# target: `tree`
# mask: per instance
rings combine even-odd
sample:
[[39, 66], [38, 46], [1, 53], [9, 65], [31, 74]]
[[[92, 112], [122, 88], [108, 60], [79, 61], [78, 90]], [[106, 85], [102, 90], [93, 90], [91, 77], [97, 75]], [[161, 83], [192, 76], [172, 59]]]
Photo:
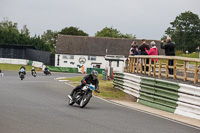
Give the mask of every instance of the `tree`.
[[120, 38], [127, 38], [132, 39], [136, 39], [136, 35], [128, 34], [121, 34]]
[[19, 33], [19, 31], [17, 25], [17, 23], [13, 23], [12, 21], [8, 21], [10, 20], [3, 18], [5, 19], [1, 22], [0, 23], [0, 44], [15, 45], [30, 45], [35, 46], [38, 50], [42, 50], [49, 51], [51, 50], [51, 45], [45, 43], [47, 42], [44, 40], [39, 36], [30, 37], [30, 33], [29, 30], [25, 24]]
[[42, 38], [41, 40], [41, 37], [36, 35], [30, 39], [30, 43], [31, 45], [36, 47], [37, 50], [50, 51], [50, 49], [48, 45], [47, 46], [45, 42]]
[[167, 35], [163, 35], [161, 38], [161, 40], [166, 40], [167, 39]]
[[181, 50], [185, 51], [194, 52], [196, 49], [200, 44], [200, 20], [198, 16], [198, 15], [191, 13], [193, 12], [188, 11], [183, 13], [182, 13], [178, 16], [176, 18], [173, 22], [169, 23], [171, 24], [171, 27], [170, 27], [165, 31], [167, 35], [171, 36], [172, 40], [175, 42], [176, 46], [175, 46], [177, 50]]
[[100, 31], [97, 31], [97, 33], [95, 33], [95, 37], [108, 37], [119, 38], [121, 34], [117, 29], [113, 29], [112, 27], [110, 28], [106, 27], [104, 28]]
[[136, 39], [136, 38], [135, 34], [134, 36], [131, 34], [125, 34], [119, 33], [121, 32], [116, 29], [111, 28], [113, 27], [110, 28], [106, 27], [104, 28], [100, 31], [97, 31], [97, 33], [95, 33], [95, 37], [106, 37], [121, 38], [125, 38]]
[[12, 21], [7, 20], [9, 19], [3, 18], [5, 19], [1, 22], [0, 23], [0, 44], [18, 44], [19, 39], [17, 38], [19, 38], [19, 34], [20, 34], [17, 27], [17, 23], [12, 23]]
[[70, 26], [72, 27], [67, 28], [69, 27], [67, 27], [61, 30], [62, 31], [58, 33], [60, 34], [67, 35], [75, 35], [84, 36], [88, 36], [88, 34], [81, 30], [78, 29], [80, 28], [74, 27]]
[[18, 43], [20, 44], [29, 45], [30, 41], [30, 34], [29, 30], [25, 24], [23, 27], [23, 30], [22, 28], [19, 36], [19, 40]]
[[56, 41], [58, 34], [58, 32], [56, 31], [47, 30], [46, 33], [45, 31], [41, 37], [45, 42], [47, 46], [48, 44], [49, 47], [51, 52], [54, 53], [55, 53], [55, 47]]

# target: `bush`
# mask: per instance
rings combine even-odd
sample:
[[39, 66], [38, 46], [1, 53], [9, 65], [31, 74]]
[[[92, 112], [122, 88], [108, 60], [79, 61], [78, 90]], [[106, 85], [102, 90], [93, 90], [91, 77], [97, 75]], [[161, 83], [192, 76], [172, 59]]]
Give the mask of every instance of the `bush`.
[[183, 54], [183, 51], [181, 50], [176, 50], [175, 53], [176, 56], [179, 56]]

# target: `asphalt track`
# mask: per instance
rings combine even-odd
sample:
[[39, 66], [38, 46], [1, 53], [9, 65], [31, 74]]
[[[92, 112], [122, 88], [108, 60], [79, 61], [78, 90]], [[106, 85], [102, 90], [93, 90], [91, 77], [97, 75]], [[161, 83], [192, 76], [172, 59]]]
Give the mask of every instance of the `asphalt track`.
[[0, 78], [0, 133], [71, 133], [69, 132], [76, 133], [200, 133], [199, 129], [152, 115], [114, 104], [105, 101], [95, 97], [93, 97], [87, 106], [82, 109], [75, 105], [73, 106], [69, 106], [67, 96], [73, 88], [70, 86], [61, 82], [54, 80], [54, 78], [61, 77], [66, 77], [81, 76], [77, 74], [54, 73], [50, 76], [44, 76], [43, 73], [38, 73], [36, 78], [30, 75], [28, 71], [25, 79], [21, 81], [16, 71], [4, 71], [5, 76]]

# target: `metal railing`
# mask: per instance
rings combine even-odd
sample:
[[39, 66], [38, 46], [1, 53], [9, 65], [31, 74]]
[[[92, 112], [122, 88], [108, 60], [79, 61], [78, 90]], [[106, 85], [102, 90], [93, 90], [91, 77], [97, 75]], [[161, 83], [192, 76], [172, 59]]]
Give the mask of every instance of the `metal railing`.
[[[200, 59], [195, 58], [191, 58], [175, 56], [158, 56], [150, 55], [152, 56], [146, 55], [137, 55], [133, 56], [129, 56], [129, 60], [128, 65], [125, 70], [125, 72], [133, 73], [137, 73], [146, 74], [153, 77], [158, 76], [159, 79], [162, 76], [166, 78], [170, 77], [174, 79], [182, 79], [185, 81], [189, 80], [190, 81], [194, 81], [194, 83], [200, 82], [200, 79], [198, 79], [198, 74], [200, 71], [200, 69], [198, 69], [198, 63], [200, 63]], [[173, 66], [168, 65], [168, 64], [170, 60], [173, 60]], [[173, 74], [169, 74], [168, 71], [168, 69], [173, 69]], [[191, 68], [189, 67], [192, 62], [194, 67], [195, 68]], [[151, 64], [151, 59], [155, 59], [153, 64]], [[147, 63], [147, 61], [149, 58], [149, 63]], [[186, 75], [190, 73], [190, 76]], [[157, 58], [158, 60], [159, 61], [155, 61]], [[147, 68], [149, 69], [147, 72]]]

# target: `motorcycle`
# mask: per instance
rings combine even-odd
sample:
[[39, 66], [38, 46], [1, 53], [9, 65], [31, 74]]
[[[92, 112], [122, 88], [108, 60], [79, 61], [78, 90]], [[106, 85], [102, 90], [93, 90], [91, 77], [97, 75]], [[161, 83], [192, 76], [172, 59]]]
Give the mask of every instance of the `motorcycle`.
[[22, 81], [25, 77], [25, 70], [24, 69], [20, 69], [19, 74], [20, 72], [19, 76], [21, 79]]
[[32, 74], [32, 76], [36, 77], [37, 76], [36, 71], [33, 71]]
[[43, 74], [47, 75], [51, 75], [51, 72], [48, 70], [47, 70], [43, 72], [45, 73]]
[[[75, 104], [74, 103], [78, 104], [80, 108], [84, 108], [88, 103], [90, 100], [92, 96], [92, 91], [96, 89], [95, 88], [94, 85], [90, 84], [87, 84], [79, 90], [74, 92], [72, 95], [72, 99], [71, 100], [69, 96], [69, 99], [68, 104], [71, 105]], [[95, 91], [98, 93], [100, 93], [100, 91]]]

